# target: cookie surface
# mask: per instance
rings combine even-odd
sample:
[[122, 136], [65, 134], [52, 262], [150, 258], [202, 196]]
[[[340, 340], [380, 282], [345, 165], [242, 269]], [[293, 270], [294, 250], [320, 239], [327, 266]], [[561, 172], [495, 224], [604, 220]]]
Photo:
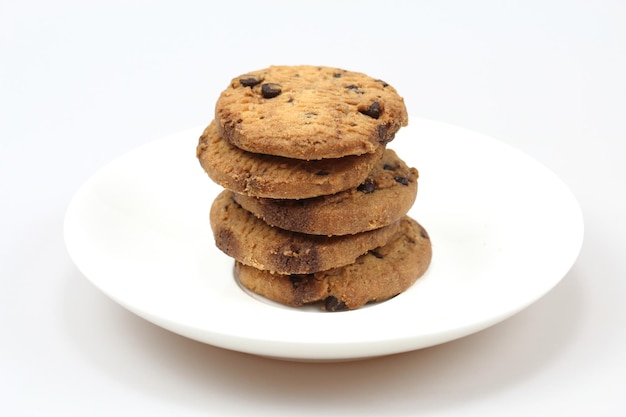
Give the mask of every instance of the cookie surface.
[[215, 123], [211, 122], [200, 138], [195, 153], [202, 167], [212, 180], [222, 186], [235, 192], [252, 196], [279, 199], [299, 199], [334, 193], [356, 186], [362, 182], [382, 155], [385, 147], [381, 147], [373, 153], [334, 159], [328, 159], [308, 161], [253, 153], [242, 150], [225, 141], [218, 135]]
[[232, 198], [232, 193], [225, 189], [213, 202], [210, 213], [210, 221], [216, 245], [219, 249], [236, 260], [259, 269], [285, 274], [306, 274], [326, 270], [354, 262], [356, 258], [370, 250], [386, 244], [399, 228], [399, 222], [371, 231], [353, 235], [332, 237], [308, 235], [289, 231], [270, 226], [237, 204]]
[[338, 158], [343, 156], [370, 153], [393, 139], [397, 131], [408, 123], [408, 116], [404, 101], [393, 87], [383, 81], [372, 78], [364, 74], [335, 68], [308, 66], [273, 66], [266, 69], [251, 72], [234, 78], [218, 99], [215, 108], [215, 116], [218, 132], [223, 138], [239, 148], [252, 152], [302, 159]]
[[384, 301], [403, 292], [422, 276], [430, 265], [432, 250], [430, 239], [425, 229], [418, 223], [407, 216], [402, 219], [400, 229], [387, 244], [359, 257], [353, 264], [313, 274], [303, 275], [287, 275], [273, 274], [236, 262], [235, 269], [236, 277], [242, 285], [250, 290], [271, 300], [290, 306], [300, 306], [321, 301], [321, 308], [330, 311], [336, 311], [356, 309], [370, 302]]
[[270, 225], [297, 232], [322, 235], [347, 235], [375, 229], [388, 225], [398, 220], [406, 214], [416, 200], [418, 173], [417, 169], [408, 167], [393, 150], [387, 149], [364, 181], [358, 186], [335, 194], [300, 200], [282, 200], [251, 197], [234, 193], [233, 197], [243, 208], [250, 211]]

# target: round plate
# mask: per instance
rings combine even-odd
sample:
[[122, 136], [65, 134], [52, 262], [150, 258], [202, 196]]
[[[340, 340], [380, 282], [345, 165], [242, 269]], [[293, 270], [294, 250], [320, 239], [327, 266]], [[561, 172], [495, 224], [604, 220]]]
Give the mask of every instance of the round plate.
[[582, 213], [570, 190], [549, 170], [521, 152], [491, 138], [461, 128], [425, 120], [413, 120], [411, 126], [401, 130], [389, 146], [420, 173], [418, 199], [409, 214], [429, 231], [434, 249], [430, 270], [407, 291], [388, 301], [353, 311], [333, 313], [279, 306], [241, 290], [233, 276], [233, 261], [215, 247], [208, 217], [211, 201], [222, 190], [205, 175], [195, 156], [195, 145], [204, 127], [195, 128], [149, 143], [119, 158], [102, 168], [79, 189], [67, 209], [64, 231], [68, 252], [80, 271], [100, 290], [134, 313], [168, 330], [215, 346], [265, 356], [296, 360], [346, 360], [391, 354], [423, 348], [462, 337], [504, 320], [539, 299], [562, 279], [576, 260], [583, 241]]

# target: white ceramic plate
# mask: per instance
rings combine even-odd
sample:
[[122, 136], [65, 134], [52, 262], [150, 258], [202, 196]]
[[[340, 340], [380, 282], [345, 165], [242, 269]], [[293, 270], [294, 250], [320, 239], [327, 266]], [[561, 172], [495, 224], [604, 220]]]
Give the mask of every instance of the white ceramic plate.
[[348, 360], [410, 351], [456, 339], [502, 321], [539, 299], [563, 278], [576, 260], [583, 241], [582, 213], [570, 190], [549, 170], [526, 155], [494, 139], [450, 125], [424, 120], [412, 120], [411, 126], [401, 130], [389, 146], [420, 172], [418, 197], [410, 214], [428, 229], [433, 245], [433, 261], [427, 273], [408, 291], [384, 303], [349, 312], [326, 313], [310, 308], [298, 309], [279, 306], [244, 292], [232, 276], [233, 261], [215, 248], [208, 219], [209, 206], [221, 188], [211, 182], [195, 159], [195, 148], [202, 126], [149, 143], [119, 158], [102, 168], [78, 190], [67, 210], [64, 229], [67, 250], [79, 269], [95, 286], [127, 309], [168, 330], [215, 346], [265, 356], [297, 360]]

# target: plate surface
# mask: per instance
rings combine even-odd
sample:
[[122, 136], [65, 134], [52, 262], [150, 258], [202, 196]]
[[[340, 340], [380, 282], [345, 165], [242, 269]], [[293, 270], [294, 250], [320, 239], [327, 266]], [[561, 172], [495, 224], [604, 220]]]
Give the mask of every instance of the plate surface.
[[98, 171], [78, 190], [67, 209], [64, 228], [67, 250], [78, 268], [95, 286], [130, 311], [170, 331], [219, 347], [265, 356], [296, 360], [346, 360], [385, 355], [418, 349], [453, 340], [478, 331], [506, 319], [543, 296], [565, 276], [577, 258], [583, 239], [583, 215], [572, 193], [550, 170], [521, 152], [484, 135], [441, 123], [418, 119], [400, 131], [390, 145], [408, 165], [417, 167], [420, 172], [418, 199], [409, 214], [427, 228], [433, 244], [433, 261], [427, 273], [408, 291], [386, 302], [349, 312], [325, 313], [310, 308], [296, 309], [269, 303], [242, 290], [233, 277], [233, 261], [214, 246], [208, 215], [213, 198], [222, 190], [206, 176], [195, 157], [195, 145], [204, 127], [195, 128], [149, 143], [116, 159]]

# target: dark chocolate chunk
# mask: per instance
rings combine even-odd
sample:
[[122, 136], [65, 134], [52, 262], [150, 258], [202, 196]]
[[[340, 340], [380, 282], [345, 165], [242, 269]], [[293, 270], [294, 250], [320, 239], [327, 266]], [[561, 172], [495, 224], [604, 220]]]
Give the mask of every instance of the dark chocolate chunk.
[[320, 176], [327, 176], [331, 173], [329, 171], [325, 170], [321, 170], [317, 172], [316, 171], [315, 175]]
[[280, 84], [274, 83], [265, 83], [261, 85], [261, 92], [263, 97], [267, 99], [273, 98], [281, 94], [282, 90], [282, 86]]
[[372, 118], [377, 119], [380, 117], [381, 111], [381, 107], [379, 103], [375, 101], [367, 108], [365, 109], [359, 109], [359, 112], [363, 114]]
[[383, 255], [378, 252], [374, 250], [370, 250], [369, 253], [375, 257], [379, 259], [383, 259], [384, 257]]
[[389, 164], [384, 164], [383, 168], [384, 170], [395, 171], [395, 167]]
[[409, 180], [405, 177], [395, 176], [394, 179], [397, 182], [403, 185], [408, 186], [409, 182]]
[[247, 78], [243, 78], [239, 79], [240, 84], [245, 87], [252, 87], [262, 82], [262, 79], [258, 79], [254, 77], [245, 77]]
[[371, 193], [375, 191], [377, 187], [375, 181], [370, 178], [366, 178], [366, 180], [361, 184], [357, 187], [357, 190], [367, 194]]
[[328, 311], [338, 311], [347, 310], [347, 307], [345, 303], [334, 296], [328, 296], [325, 300], [325, 309]]

